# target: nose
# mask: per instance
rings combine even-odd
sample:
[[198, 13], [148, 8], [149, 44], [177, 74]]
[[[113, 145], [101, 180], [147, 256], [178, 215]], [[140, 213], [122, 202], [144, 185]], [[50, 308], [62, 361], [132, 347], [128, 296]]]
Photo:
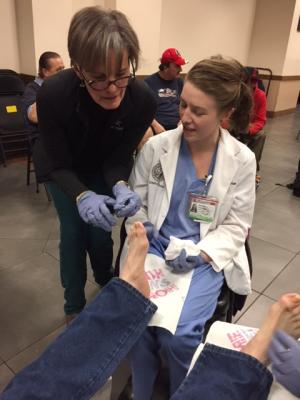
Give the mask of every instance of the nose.
[[111, 80], [110, 82], [107, 88], [106, 87], [106, 92], [112, 93], [116, 93], [119, 89]]
[[191, 115], [188, 107], [187, 107], [183, 109], [182, 108], [180, 114], [181, 120], [183, 124], [191, 122]]

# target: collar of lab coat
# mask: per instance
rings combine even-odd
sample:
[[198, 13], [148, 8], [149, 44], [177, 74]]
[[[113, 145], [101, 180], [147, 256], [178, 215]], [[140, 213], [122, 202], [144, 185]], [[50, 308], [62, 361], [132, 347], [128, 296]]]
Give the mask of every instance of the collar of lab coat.
[[[209, 196], [212, 196], [217, 198], [219, 202], [222, 202], [230, 186], [236, 183], [232, 181], [240, 164], [237, 160], [238, 155], [241, 151], [240, 144], [230, 134], [227, 130], [221, 128], [221, 132], [216, 160], [213, 177], [208, 193]], [[168, 200], [170, 203], [175, 176], [178, 157], [182, 134], [182, 128], [181, 126], [165, 135], [161, 144], [162, 146], [163, 153], [160, 157], [160, 160], [167, 190]], [[216, 214], [213, 224], [216, 224], [217, 218]], [[203, 224], [207, 229], [211, 224]]]

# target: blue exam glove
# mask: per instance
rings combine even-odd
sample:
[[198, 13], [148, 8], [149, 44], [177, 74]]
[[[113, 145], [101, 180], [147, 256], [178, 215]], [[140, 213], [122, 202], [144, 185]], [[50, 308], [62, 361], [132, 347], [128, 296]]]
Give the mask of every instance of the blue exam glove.
[[126, 184], [122, 183], [118, 183], [113, 186], [112, 190], [116, 200], [114, 207], [115, 212], [118, 217], [129, 217], [135, 215], [137, 211], [141, 208], [142, 203], [139, 195], [134, 192], [128, 188]]
[[166, 264], [172, 268], [174, 272], [187, 272], [198, 266], [200, 266], [208, 263], [203, 259], [204, 258], [200, 255], [196, 256], [187, 256], [186, 250], [182, 249], [179, 255], [175, 259], [171, 260], [166, 260]]
[[88, 191], [78, 200], [77, 206], [79, 213], [81, 217], [85, 222], [101, 228], [106, 231], [112, 231], [112, 226], [116, 225], [116, 218], [110, 213], [109, 206], [112, 210], [115, 203], [115, 200], [108, 196], [104, 195], [98, 195], [92, 191]]
[[282, 331], [277, 331], [274, 335], [270, 346], [268, 354], [272, 364], [272, 371], [277, 381], [297, 397], [300, 397], [300, 343], [289, 335]]
[[147, 221], [143, 223], [143, 224], [145, 228], [148, 241], [149, 241], [150, 243], [153, 238], [157, 239], [159, 234], [158, 230], [157, 230], [151, 222]]

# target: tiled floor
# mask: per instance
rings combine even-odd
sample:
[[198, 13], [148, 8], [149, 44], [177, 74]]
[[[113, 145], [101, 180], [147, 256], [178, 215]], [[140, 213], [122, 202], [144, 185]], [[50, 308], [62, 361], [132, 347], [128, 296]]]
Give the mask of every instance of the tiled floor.
[[[52, 204], [48, 202], [42, 185], [39, 194], [35, 193], [34, 185], [27, 187], [25, 183], [25, 161], [10, 162], [7, 168], [0, 167], [0, 392], [13, 376], [38, 355], [57, 335], [64, 327], [64, 317], [62, 309], [63, 293], [59, 282], [58, 263], [58, 222]], [[238, 323], [258, 327], [268, 306], [283, 293], [287, 291], [300, 291], [300, 198], [295, 198], [287, 188], [275, 185], [289, 183], [294, 177], [300, 155], [300, 143], [295, 140], [300, 124], [300, 110], [296, 113], [269, 120], [267, 126], [268, 136], [261, 164], [262, 182], [257, 194], [257, 200], [250, 242], [254, 264], [253, 285], [253, 292], [248, 298], [245, 308], [236, 319]], [[89, 273], [86, 291], [89, 299], [96, 293], [98, 289]], [[115, 247], [118, 248], [118, 229], [114, 231]]]

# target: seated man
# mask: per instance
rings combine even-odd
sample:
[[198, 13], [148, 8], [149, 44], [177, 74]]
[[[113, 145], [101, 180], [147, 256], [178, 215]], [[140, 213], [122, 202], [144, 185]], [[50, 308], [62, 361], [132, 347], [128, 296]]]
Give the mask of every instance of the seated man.
[[23, 94], [23, 105], [26, 119], [30, 127], [32, 132], [37, 132], [37, 125], [38, 121], [36, 107], [36, 100], [37, 94], [45, 79], [46, 79], [60, 71], [64, 68], [63, 60], [59, 54], [51, 51], [47, 51], [42, 54], [39, 59], [39, 66], [38, 75], [35, 80], [31, 82], [27, 85]]
[[152, 128], [155, 134], [157, 134], [167, 130], [175, 129], [180, 121], [179, 112], [180, 96], [183, 88], [183, 82], [179, 75], [182, 70], [182, 66], [186, 64], [187, 62], [175, 48], [169, 48], [163, 52], [161, 59], [161, 63], [159, 66], [159, 71], [146, 78], [145, 81], [155, 95], [158, 105], [157, 111], [154, 119], [152, 123]]
[[[150, 292], [144, 271], [144, 264], [148, 248], [147, 238], [142, 223], [136, 222], [129, 235], [129, 246], [128, 257], [120, 278], [115, 278], [110, 281], [90, 305], [86, 307], [70, 325], [48, 348], [39, 358], [16, 375], [0, 397], [1, 400], [52, 399], [69, 399], [88, 400], [106, 382], [118, 365], [141, 335], [150, 319], [156, 310], [156, 306], [148, 299]], [[288, 294], [272, 305], [257, 335], [239, 352], [210, 344], [206, 344], [191, 372], [170, 400], [200, 399], [213, 400], [253, 399], [266, 400], [272, 383], [271, 373], [265, 368], [267, 354], [274, 332], [280, 328], [295, 336], [299, 335], [299, 323], [295, 324], [295, 316], [299, 315], [300, 296], [296, 294]], [[293, 370], [289, 375], [297, 378], [298, 371]], [[293, 390], [296, 395], [300, 393]]]

